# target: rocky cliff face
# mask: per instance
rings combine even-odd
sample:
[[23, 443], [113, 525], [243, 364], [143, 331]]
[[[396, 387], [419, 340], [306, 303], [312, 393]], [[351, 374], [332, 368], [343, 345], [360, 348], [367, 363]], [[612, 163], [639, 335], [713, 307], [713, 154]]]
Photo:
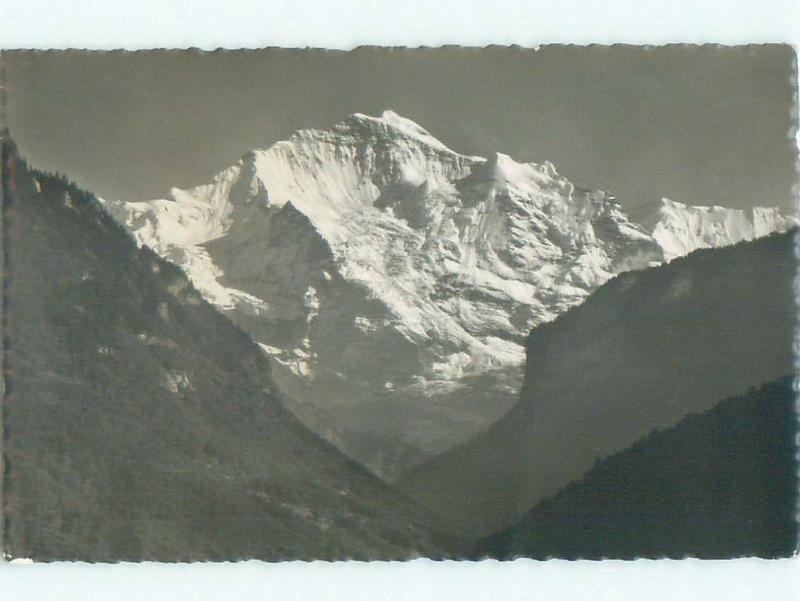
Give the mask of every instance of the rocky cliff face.
[[252, 151], [206, 186], [172, 192], [170, 198], [138, 203], [108, 201], [104, 205], [136, 238], [186, 270], [201, 293], [257, 340], [271, 360], [278, 383], [294, 399], [292, 408], [307, 424], [378, 473], [391, 479], [425, 458], [468, 438], [502, 415], [515, 402], [521, 382], [525, 335], [536, 325], [547, 322], [584, 299], [614, 274], [663, 262], [665, 253], [658, 239], [629, 219], [614, 198], [606, 192], [579, 189], [558, 174], [552, 163], [520, 163], [501, 153], [487, 158], [463, 155], [451, 150], [418, 125], [387, 110], [380, 118], [356, 114], [326, 130], [303, 130], [267, 148]]

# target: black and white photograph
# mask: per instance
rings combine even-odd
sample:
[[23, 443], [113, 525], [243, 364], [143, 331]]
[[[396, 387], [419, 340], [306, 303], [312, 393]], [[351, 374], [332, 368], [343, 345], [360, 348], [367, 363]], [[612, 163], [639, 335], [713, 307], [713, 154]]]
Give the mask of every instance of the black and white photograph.
[[798, 423], [796, 409], [797, 146], [797, 51], [787, 44], [673, 46], [513, 46], [410, 48], [94, 51], [3, 50], [2, 54], [3, 360], [3, 548], [7, 559], [28, 561], [137, 562], [496, 560], [711, 559], [792, 557], [798, 547]]

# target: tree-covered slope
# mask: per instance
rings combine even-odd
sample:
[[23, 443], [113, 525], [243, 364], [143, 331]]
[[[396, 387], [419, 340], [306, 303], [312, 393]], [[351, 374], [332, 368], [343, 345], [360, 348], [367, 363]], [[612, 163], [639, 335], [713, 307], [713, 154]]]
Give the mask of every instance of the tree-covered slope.
[[136, 244], [102, 209], [95, 198], [58, 177], [29, 170], [7, 138], [3, 150], [5, 281], [5, 552], [10, 556], [49, 560], [176, 560], [401, 558], [440, 554], [448, 544], [424, 511], [308, 431], [282, 405], [271, 381], [267, 360], [250, 339], [204, 301], [179, 269]]
[[786, 378], [722, 402], [706, 413], [688, 416], [668, 431], [654, 431], [627, 450], [598, 461], [583, 478], [538, 504], [515, 525], [481, 542], [476, 555], [508, 559], [520, 556], [534, 557], [587, 558], [685, 557], [724, 558], [754, 555], [768, 557], [790, 556], [798, 543], [796, 438], [798, 430], [795, 409], [796, 394], [790, 378]]

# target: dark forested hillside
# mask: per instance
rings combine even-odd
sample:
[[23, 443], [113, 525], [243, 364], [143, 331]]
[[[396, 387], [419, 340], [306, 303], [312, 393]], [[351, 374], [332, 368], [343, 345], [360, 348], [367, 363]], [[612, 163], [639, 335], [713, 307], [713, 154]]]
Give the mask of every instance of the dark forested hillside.
[[798, 525], [796, 519], [797, 482], [795, 393], [791, 377], [721, 402], [705, 414], [688, 416], [668, 431], [653, 432], [628, 449], [598, 462], [583, 478], [538, 504], [515, 525], [481, 542], [476, 555], [508, 559], [520, 556], [534, 557], [587, 558], [685, 557], [726, 558], [741, 556], [779, 557], [792, 555], [797, 545]]
[[582, 476], [596, 460], [623, 450], [655, 428], [669, 428], [687, 414], [705, 411], [720, 400], [794, 373], [793, 345], [796, 310], [792, 287], [797, 267], [794, 251], [795, 230], [727, 248], [698, 251], [659, 267], [622, 274], [593, 293], [586, 302], [547, 324], [535, 328], [528, 339], [525, 381], [519, 403], [490, 429], [469, 442], [421, 466], [400, 482], [403, 489], [433, 507], [446, 512], [466, 530], [486, 535], [510, 525], [541, 500]]
[[58, 177], [29, 170], [6, 135], [3, 147], [3, 214], [6, 267], [4, 342], [5, 346], [5, 550], [8, 555], [43, 560], [159, 560], [409, 558], [420, 554], [438, 556], [447, 544], [425, 512], [316, 437], [283, 408], [270, 379], [268, 363], [249, 338], [202, 300], [181, 271], [135, 243], [100, 207], [95, 198]]

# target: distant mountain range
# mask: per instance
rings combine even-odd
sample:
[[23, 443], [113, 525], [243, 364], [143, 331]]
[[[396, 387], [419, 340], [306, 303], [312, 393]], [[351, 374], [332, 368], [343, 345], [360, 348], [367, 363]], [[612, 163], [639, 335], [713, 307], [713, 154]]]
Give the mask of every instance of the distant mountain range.
[[792, 288], [796, 274], [795, 231], [719, 249], [700, 250], [656, 268], [620, 274], [592, 294], [584, 303], [532, 331], [528, 339], [525, 382], [519, 403], [503, 418], [466, 443], [425, 463], [399, 481], [403, 490], [439, 510], [468, 531], [486, 535], [510, 525], [541, 500], [552, 495], [590, 469], [595, 461], [625, 449], [656, 428], [668, 428], [690, 413], [704, 412], [722, 399], [795, 373], [793, 349], [797, 309]]
[[139, 248], [92, 196], [59, 177], [29, 169], [5, 134], [3, 138], [3, 215], [5, 255], [4, 366], [4, 487], [5, 553], [14, 559], [103, 561], [136, 560], [171, 561], [257, 559], [403, 559], [452, 553], [457, 546], [431, 515], [317, 437], [284, 408], [266, 358], [257, 345], [206, 302], [180, 270], [145, 247]]
[[631, 217], [651, 235], [661, 247], [667, 261], [702, 248], [724, 247], [739, 242], [766, 236], [774, 232], [782, 232], [799, 223], [796, 217], [782, 214], [778, 208], [754, 207], [747, 209], [733, 209], [717, 206], [692, 206], [664, 198], [659, 203], [647, 204], [630, 211]]
[[584, 301], [597, 288], [617, 274], [654, 265], [701, 247], [726, 245], [788, 228], [794, 221], [773, 209], [740, 210], [686, 206], [670, 202], [640, 209], [632, 220], [609, 192], [580, 189], [558, 174], [552, 163], [521, 163], [501, 153], [485, 158], [455, 153], [417, 124], [388, 110], [379, 118], [355, 114], [326, 130], [300, 130], [287, 140], [250, 152], [208, 184], [186, 190], [173, 189], [168, 198], [143, 202], [102, 201], [105, 207], [138, 241], [184, 269], [200, 293], [257, 341], [270, 361], [275, 379], [294, 411], [311, 428], [381, 476], [391, 481], [430, 457], [470, 438], [506, 413], [516, 401], [522, 382], [524, 341], [530, 330]]
[[692, 414], [667, 431], [654, 431], [623, 452], [598, 461], [581, 479], [568, 485], [556, 495], [541, 502], [514, 525], [481, 542], [474, 556], [510, 559], [517, 557], [584, 559], [655, 557], [677, 558], [787, 557], [797, 551], [798, 525], [795, 512], [798, 490], [796, 438], [798, 434], [793, 378], [786, 378], [722, 402], [703, 414]]

